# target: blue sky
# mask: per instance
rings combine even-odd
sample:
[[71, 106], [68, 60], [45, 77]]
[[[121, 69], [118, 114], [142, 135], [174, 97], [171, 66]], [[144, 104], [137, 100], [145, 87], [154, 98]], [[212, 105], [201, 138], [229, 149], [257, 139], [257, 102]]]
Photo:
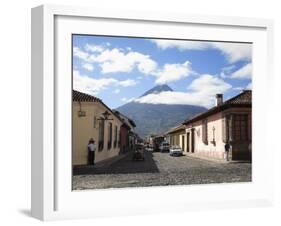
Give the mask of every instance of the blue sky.
[[[73, 35], [73, 85], [74, 89], [96, 96], [102, 99], [105, 104], [112, 108], [120, 106], [130, 101], [134, 101], [142, 103], [163, 104], [191, 104], [204, 106], [208, 108], [214, 106], [214, 97], [216, 93], [223, 93], [225, 100], [239, 93], [244, 89], [251, 89], [252, 83], [252, 66], [251, 62], [252, 52], [252, 45], [247, 43], [204, 42], [200, 41], [172, 40], [116, 37], [81, 35]], [[143, 93], [157, 85], [168, 84], [175, 92], [166, 92], [151, 94], [147, 96], [139, 98]]]

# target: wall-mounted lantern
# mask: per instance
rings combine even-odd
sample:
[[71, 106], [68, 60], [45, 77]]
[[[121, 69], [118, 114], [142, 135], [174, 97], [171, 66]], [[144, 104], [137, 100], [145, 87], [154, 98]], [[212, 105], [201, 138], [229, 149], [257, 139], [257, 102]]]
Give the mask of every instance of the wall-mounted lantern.
[[85, 117], [86, 116], [86, 112], [81, 110], [79, 111], [78, 112], [78, 117]]
[[104, 121], [108, 120], [112, 120], [114, 119], [109, 119], [110, 114], [111, 115], [106, 109], [106, 111], [102, 113], [103, 117], [101, 117], [97, 120], [106, 120]]

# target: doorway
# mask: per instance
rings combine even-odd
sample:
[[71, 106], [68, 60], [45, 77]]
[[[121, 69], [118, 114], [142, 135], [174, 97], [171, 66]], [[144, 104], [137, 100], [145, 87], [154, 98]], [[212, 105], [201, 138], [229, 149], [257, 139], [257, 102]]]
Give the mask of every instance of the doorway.
[[191, 129], [191, 153], [194, 153], [194, 148], [195, 144], [193, 143], [195, 143], [194, 136], [194, 129]]
[[187, 140], [186, 144], [187, 142], [187, 152], [190, 152], [190, 133], [189, 132], [185, 135], [187, 135], [186, 138], [187, 136], [186, 142]]
[[183, 134], [182, 137], [182, 150], [185, 151], [185, 138]]

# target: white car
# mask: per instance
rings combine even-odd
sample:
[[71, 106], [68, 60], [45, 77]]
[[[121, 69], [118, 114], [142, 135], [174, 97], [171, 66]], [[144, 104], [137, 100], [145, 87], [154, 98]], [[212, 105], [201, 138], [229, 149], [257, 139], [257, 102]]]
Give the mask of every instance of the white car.
[[169, 152], [170, 156], [182, 156], [183, 155], [183, 151], [182, 151], [181, 147], [177, 146], [173, 146], [171, 147]]
[[153, 152], [153, 150], [154, 150], [152, 145], [148, 145], [145, 149], [147, 150], [145, 151]]
[[169, 152], [170, 147], [169, 143], [165, 142], [162, 142], [159, 148], [161, 152]]

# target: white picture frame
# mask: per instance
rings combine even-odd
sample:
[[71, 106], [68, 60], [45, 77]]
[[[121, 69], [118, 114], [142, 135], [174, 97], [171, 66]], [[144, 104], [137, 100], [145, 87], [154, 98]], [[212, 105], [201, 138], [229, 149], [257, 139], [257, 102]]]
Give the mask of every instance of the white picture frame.
[[[179, 27], [191, 26], [194, 31], [191, 39], [234, 41], [253, 41], [253, 72], [255, 76], [253, 87], [253, 122], [261, 121], [266, 122], [271, 101], [267, 99], [272, 91], [273, 77], [272, 71], [273, 53], [273, 24], [272, 20], [246, 18], [188, 15], [165, 13], [141, 12], [106, 10], [79, 7], [48, 5], [32, 8], [32, 187], [32, 193], [31, 210], [32, 216], [42, 220], [47, 220], [140, 214], [176, 211], [183, 211], [199, 209], [245, 207], [271, 205], [273, 201], [273, 178], [268, 176], [273, 172], [273, 150], [266, 150], [266, 155], [261, 151], [267, 148], [268, 140], [266, 123], [261, 124], [253, 123], [253, 150], [257, 150], [253, 157], [253, 181], [249, 183], [213, 185], [194, 185], [145, 188], [133, 188], [115, 189], [81, 192], [71, 191], [71, 140], [71, 128], [69, 107], [71, 103], [69, 85], [69, 76], [56, 76], [60, 74], [69, 73], [70, 67], [59, 68], [58, 61], [62, 65], [69, 64], [71, 49], [66, 40], [64, 45], [59, 43], [73, 33], [86, 33], [89, 26], [83, 24], [92, 23], [103, 34], [136, 35], [143, 37], [160, 37], [174, 37], [189, 38], [185, 32], [181, 33]], [[169, 34], [164, 30], [165, 26], [169, 27], [169, 31], [174, 30], [175, 34]], [[144, 28], [146, 29], [127, 29], [131, 26]], [[206, 36], [213, 28], [218, 30]], [[116, 22], [119, 26], [120, 30], [113, 26]], [[65, 102], [66, 108], [61, 107]]]

